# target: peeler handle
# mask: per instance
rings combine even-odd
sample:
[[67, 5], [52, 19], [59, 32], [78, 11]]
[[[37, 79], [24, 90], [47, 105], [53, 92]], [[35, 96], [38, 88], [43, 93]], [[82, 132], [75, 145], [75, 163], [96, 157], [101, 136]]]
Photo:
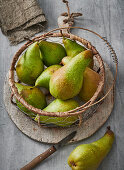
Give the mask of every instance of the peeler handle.
[[31, 170], [37, 165], [48, 157], [56, 151], [56, 148], [53, 146], [51, 147], [43, 153], [38, 156], [35, 158], [30, 162], [26, 165], [19, 170]]

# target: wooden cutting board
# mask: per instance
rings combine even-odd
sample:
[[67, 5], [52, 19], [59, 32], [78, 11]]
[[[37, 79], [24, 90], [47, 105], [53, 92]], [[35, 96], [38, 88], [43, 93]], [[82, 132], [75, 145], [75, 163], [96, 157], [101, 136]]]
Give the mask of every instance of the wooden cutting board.
[[[112, 90], [102, 103], [98, 106], [96, 111], [95, 112], [90, 118], [86, 120], [82, 123], [81, 127], [75, 126], [68, 128], [51, 128], [39, 127], [37, 123], [32, 120], [18, 109], [17, 107], [10, 102], [11, 91], [8, 82], [8, 74], [7, 74], [4, 85], [4, 101], [6, 109], [10, 117], [15, 124], [20, 130], [22, 132], [29, 137], [37, 141], [43, 142], [46, 143], [56, 143], [63, 138], [68, 134], [75, 130], [77, 130], [77, 133], [75, 137], [70, 142], [70, 143], [79, 141], [83, 139], [87, 138], [92, 135], [106, 122], [112, 111], [114, 103], [114, 89]], [[105, 83], [105, 87], [104, 91], [107, 91], [111, 85], [112, 83], [113, 77], [112, 73], [109, 68], [107, 64], [105, 64], [105, 74], [106, 78]]]

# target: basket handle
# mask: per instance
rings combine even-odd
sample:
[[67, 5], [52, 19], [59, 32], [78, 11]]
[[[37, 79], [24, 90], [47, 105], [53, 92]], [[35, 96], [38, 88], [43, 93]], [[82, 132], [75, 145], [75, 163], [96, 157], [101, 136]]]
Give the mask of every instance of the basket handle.
[[69, 2], [66, 0], [62, 0], [62, 2], [66, 4], [67, 10], [67, 12], [62, 13], [58, 18], [58, 24], [59, 28], [67, 27], [67, 29], [62, 30], [64, 34], [65, 33], [70, 33], [70, 28], [69, 27], [73, 26], [74, 22], [74, 18], [77, 17], [82, 16], [82, 13], [70, 13]]

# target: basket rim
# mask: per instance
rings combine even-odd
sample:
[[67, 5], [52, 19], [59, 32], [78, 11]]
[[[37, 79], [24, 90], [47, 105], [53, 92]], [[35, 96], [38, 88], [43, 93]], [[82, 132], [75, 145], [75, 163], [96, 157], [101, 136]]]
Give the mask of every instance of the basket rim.
[[[99, 53], [93, 45], [88, 41], [83, 38], [80, 37], [70, 33], [63, 33], [63, 34], [59, 32], [55, 33], [48, 32], [48, 33], [43, 34], [40, 36], [38, 36], [27, 42], [17, 51], [13, 58], [9, 72], [9, 84], [11, 88], [12, 92], [18, 101], [22, 104], [28, 109], [33, 112], [37, 114], [45, 116], [58, 117], [64, 117], [69, 116], [78, 115], [82, 113], [87, 109], [93, 105], [95, 105], [94, 102], [98, 96], [99, 94], [102, 90], [104, 86], [105, 77], [105, 73], [104, 64], [102, 58]], [[15, 65], [19, 57], [24, 50], [30, 45], [34, 42], [37, 41], [43, 40], [44, 38], [51, 37], [62, 37], [63, 35], [68, 38], [81, 42], [84, 46], [92, 51], [95, 57], [96, 57], [99, 64], [100, 69], [101, 73], [101, 79], [99, 83], [98, 87], [92, 98], [87, 102], [81, 106], [80, 106], [75, 109], [69, 111], [63, 112], [50, 112], [44, 111], [40, 109], [36, 108], [31, 105], [28, 104], [18, 92], [18, 91], [15, 85], [14, 76]], [[62, 29], [61, 27], [60, 31]]]

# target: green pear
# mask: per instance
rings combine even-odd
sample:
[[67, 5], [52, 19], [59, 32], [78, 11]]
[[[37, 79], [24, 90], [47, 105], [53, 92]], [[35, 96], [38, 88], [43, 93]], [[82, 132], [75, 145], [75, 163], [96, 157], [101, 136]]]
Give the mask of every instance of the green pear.
[[83, 83], [83, 76], [82, 76], [85, 69], [90, 63], [92, 61], [92, 57], [93, 57], [92, 51], [88, 50], [84, 50], [86, 51], [80, 53], [72, 59], [69, 63], [62, 67], [57, 70], [52, 76], [50, 80], [50, 91], [51, 95], [55, 97], [60, 99], [65, 100], [72, 98], [77, 95], [80, 91]]
[[[73, 57], [70, 56], [66, 56], [62, 59], [61, 64], [64, 65], [65, 65], [69, 63]], [[92, 69], [94, 64], [93, 57], [92, 60], [88, 66], [88, 67]]]
[[[64, 38], [63, 39], [63, 43], [65, 47], [67, 55], [67, 56], [63, 58], [61, 63], [64, 65], [68, 63], [68, 61], [69, 63], [71, 59], [81, 52], [86, 50], [87, 49], [83, 46], [79, 45], [76, 41]], [[93, 63], [93, 59], [92, 57], [92, 62], [90, 63], [88, 67], [93, 68], [94, 62]]]
[[104, 136], [98, 140], [92, 143], [88, 144], [84, 144], [80, 145], [73, 150], [70, 155], [68, 159], [68, 163], [72, 170], [96, 170], [102, 161], [106, 156], [111, 149], [114, 139], [114, 133], [109, 129], [108, 129]]
[[81, 52], [86, 50], [86, 48], [78, 44], [75, 40], [71, 40], [66, 38], [63, 38], [63, 43], [65, 47], [67, 55], [68, 56], [73, 57], [80, 53]]
[[[80, 92], [79, 95], [81, 99], [82, 100], [86, 102], [93, 96], [97, 89], [100, 79], [100, 75], [88, 67], [87, 66], [83, 74], [83, 84]], [[64, 65], [65, 65], [71, 61], [72, 57], [68, 56], [67, 56], [63, 58], [61, 63]], [[88, 65], [92, 68], [93, 64], [92, 66], [93, 62], [90, 63], [92, 64]]]
[[[75, 107], [79, 107], [79, 105], [76, 101], [71, 99], [69, 100], [63, 101], [59, 99], [56, 99], [48, 105], [44, 110], [44, 111], [51, 112], [63, 112], [71, 110], [77, 108]], [[51, 123], [56, 125], [59, 126], [63, 127], [72, 125], [72, 124], [78, 120], [78, 116], [58, 117], [41, 116], [40, 116], [40, 122], [43, 123], [49, 124]], [[35, 121], [38, 121], [39, 117], [39, 115], [37, 115], [35, 119]]]
[[[87, 66], [83, 74], [83, 84], [80, 92], [79, 95], [81, 99], [82, 100], [86, 102], [93, 96], [97, 89], [100, 79], [100, 75], [88, 67]], [[68, 56], [67, 56], [63, 58], [61, 63], [64, 65], [65, 65], [71, 61], [72, 57]], [[92, 61], [91, 64], [89, 65], [92, 69], [93, 64], [92, 66]]]
[[41, 53], [37, 42], [34, 43], [28, 47], [27, 51], [22, 55], [17, 64], [16, 68], [16, 72], [20, 81], [24, 83], [33, 85], [35, 82], [38, 76], [40, 75], [44, 68], [43, 63], [41, 59]]
[[37, 79], [35, 83], [35, 87], [36, 86], [44, 87], [49, 90], [49, 82], [52, 75], [55, 71], [62, 67], [61, 65], [53, 65], [51, 66], [50, 66], [44, 70], [41, 74]]
[[44, 64], [47, 66], [56, 65], [54, 64], [59, 64], [61, 62], [62, 58], [66, 56], [66, 52], [65, 49], [61, 44], [57, 43], [50, 42], [46, 41], [41, 41], [39, 44], [39, 45], [43, 59]]
[[84, 78], [82, 87], [80, 92], [79, 95], [82, 100], [86, 102], [93, 96], [96, 91], [100, 81], [100, 75], [91, 69], [87, 67], [85, 71], [84, 72], [83, 76]]
[[[41, 90], [36, 87], [22, 85], [22, 84], [17, 83], [15, 84], [17, 88], [19, 93], [25, 100], [27, 102], [31, 105], [37, 108], [42, 109], [46, 107], [47, 105], [46, 101], [45, 96]], [[28, 114], [29, 116], [33, 118], [34, 116], [35, 118], [36, 114], [32, 112], [25, 107], [19, 102], [18, 101], [17, 99], [16, 101], [17, 105], [20, 109], [21, 110]]]

